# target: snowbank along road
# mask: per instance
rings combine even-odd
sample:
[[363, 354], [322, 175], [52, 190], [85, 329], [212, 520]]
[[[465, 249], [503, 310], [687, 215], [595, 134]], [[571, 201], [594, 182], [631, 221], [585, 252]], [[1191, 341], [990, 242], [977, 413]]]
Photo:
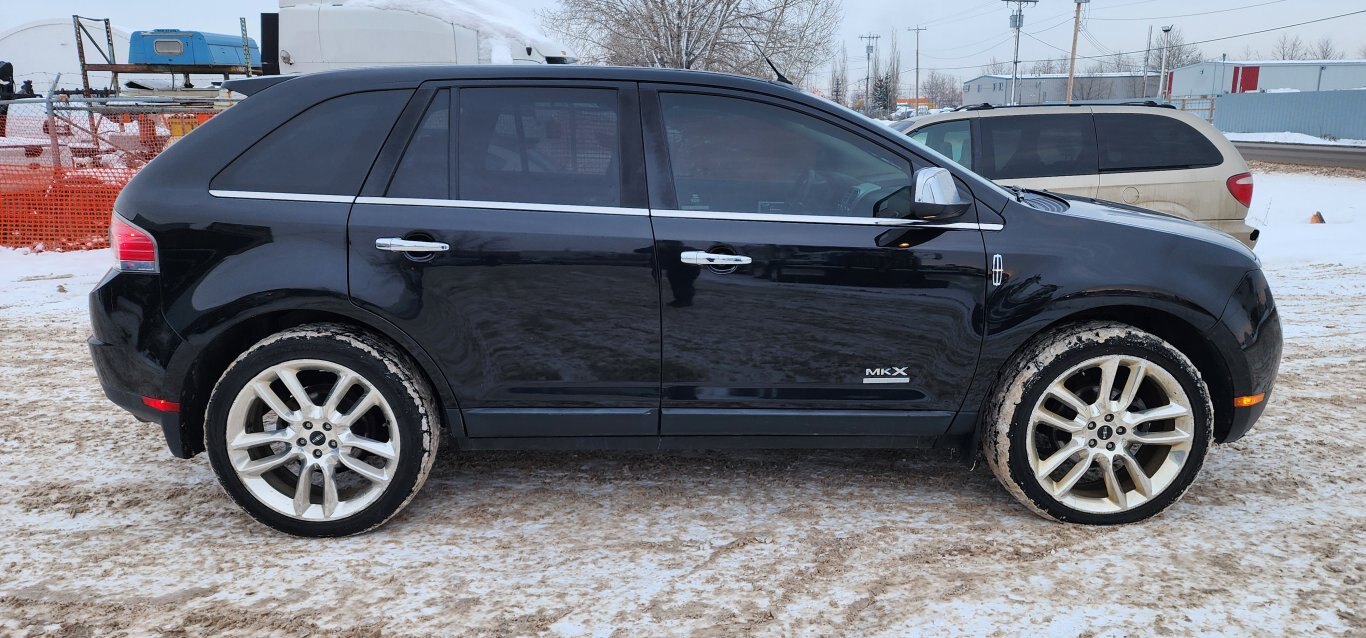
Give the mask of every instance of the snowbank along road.
[[[1341, 177], [1260, 173], [1250, 221], [1264, 229], [1261, 252], [1281, 309], [1288, 339], [1279, 383], [1267, 414], [1247, 439], [1214, 449], [1193, 489], [1171, 511], [1144, 524], [1099, 530], [1042, 521], [1013, 501], [981, 465], [973, 473], [935, 452], [837, 451], [638, 453], [444, 453], [414, 505], [378, 532], [354, 538], [309, 541], [283, 536], [251, 521], [220, 491], [203, 456], [187, 462], [171, 458], [156, 427], [138, 423], [101, 397], [83, 342], [88, 330], [83, 297], [106, 267], [108, 254], [0, 254], [0, 635], [15, 635], [505, 635], [1253, 635], [1366, 635], [1366, 476], [1358, 459], [1366, 444], [1366, 409], [1360, 400], [1366, 373], [1366, 181]], [[1318, 210], [1330, 223], [1311, 227], [1304, 221]]]

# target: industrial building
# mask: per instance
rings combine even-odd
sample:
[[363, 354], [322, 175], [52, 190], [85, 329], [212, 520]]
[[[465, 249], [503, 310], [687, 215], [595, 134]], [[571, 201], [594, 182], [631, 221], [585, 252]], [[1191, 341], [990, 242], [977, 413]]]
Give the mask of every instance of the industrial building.
[[[1145, 74], [1141, 72], [1113, 72], [1109, 73], [1078, 73], [1074, 79], [1073, 100], [1115, 100], [1140, 99], [1157, 95], [1159, 75], [1155, 73]], [[1019, 76], [1015, 103], [1024, 105], [1066, 101], [1067, 73], [1055, 74], [1023, 74]], [[1003, 105], [1010, 102], [1010, 90], [1011, 78], [1010, 74], [988, 74], [966, 81], [963, 86], [963, 104], [983, 104]]]
[[1366, 60], [1312, 60], [1218, 61], [1202, 62], [1171, 71], [1171, 97], [1176, 98], [1216, 96], [1233, 93], [1292, 91], [1320, 91], [1345, 90], [1366, 88]]

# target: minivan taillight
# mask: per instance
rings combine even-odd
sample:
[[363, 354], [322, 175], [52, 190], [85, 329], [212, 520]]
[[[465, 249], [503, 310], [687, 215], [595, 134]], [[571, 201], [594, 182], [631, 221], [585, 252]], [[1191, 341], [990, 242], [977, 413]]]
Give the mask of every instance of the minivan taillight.
[[1227, 183], [1227, 187], [1232, 196], [1239, 202], [1245, 206], [1250, 207], [1253, 194], [1253, 177], [1251, 173], [1242, 173], [1228, 178]]
[[110, 237], [111, 247], [116, 260], [115, 269], [126, 272], [153, 273], [158, 271], [157, 247], [154, 238], [148, 233], [115, 213], [111, 218]]

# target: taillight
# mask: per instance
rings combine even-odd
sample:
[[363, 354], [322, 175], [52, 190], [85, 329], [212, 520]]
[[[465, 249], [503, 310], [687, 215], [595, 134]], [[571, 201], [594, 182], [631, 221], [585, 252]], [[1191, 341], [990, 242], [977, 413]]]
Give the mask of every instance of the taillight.
[[1251, 173], [1242, 173], [1228, 178], [1227, 182], [1227, 187], [1232, 196], [1239, 202], [1245, 206], [1250, 207], [1253, 194], [1253, 177]]
[[158, 271], [157, 247], [154, 238], [145, 231], [115, 213], [111, 219], [110, 242], [116, 261], [115, 269], [126, 272], [153, 273]]

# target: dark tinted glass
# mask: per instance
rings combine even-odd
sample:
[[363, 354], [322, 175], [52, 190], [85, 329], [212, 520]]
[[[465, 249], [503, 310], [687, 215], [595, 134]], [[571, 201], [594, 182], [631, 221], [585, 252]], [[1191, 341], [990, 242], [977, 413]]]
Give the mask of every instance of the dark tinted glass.
[[465, 88], [460, 95], [458, 178], [459, 199], [471, 200], [609, 206], [620, 205], [621, 177], [616, 90], [606, 89], [522, 88]]
[[1081, 114], [1005, 116], [979, 118], [980, 141], [978, 141], [981, 162], [973, 168], [980, 174], [991, 179], [1008, 179], [1097, 174], [1097, 164], [1094, 126], [1089, 115]]
[[336, 97], [311, 107], [268, 134], [230, 164], [211, 183], [211, 188], [227, 190], [344, 195], [356, 195], [380, 147], [410, 95], [410, 91], [376, 91]]
[[967, 120], [955, 120], [929, 125], [911, 134], [912, 139], [927, 146], [967, 168], [972, 169], [972, 149], [971, 122]]
[[1216, 166], [1223, 162], [1222, 154], [1205, 136], [1183, 122], [1164, 116], [1136, 114], [1096, 114], [1095, 119], [1100, 151], [1100, 171], [1111, 172], [1194, 168]]
[[408, 145], [391, 181], [387, 195], [393, 197], [448, 199], [450, 175], [449, 91], [443, 89], [433, 99]]
[[678, 93], [660, 94], [678, 208], [685, 210], [872, 217], [874, 204], [911, 183], [909, 162], [858, 136], [819, 119], [786, 108], [738, 98]]

